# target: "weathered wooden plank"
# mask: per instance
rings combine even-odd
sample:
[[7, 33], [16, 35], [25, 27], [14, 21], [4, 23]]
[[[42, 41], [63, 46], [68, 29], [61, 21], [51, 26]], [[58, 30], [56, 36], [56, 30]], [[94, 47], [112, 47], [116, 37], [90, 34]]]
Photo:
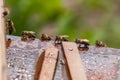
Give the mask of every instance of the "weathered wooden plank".
[[85, 71], [84, 70], [82, 62], [78, 51], [77, 46], [75, 43], [71, 42], [62, 42], [63, 49], [65, 57], [67, 62], [68, 68], [69, 71], [68, 71], [70, 75], [71, 79], [72, 80], [87, 80]]
[[56, 67], [57, 60], [58, 56], [58, 49], [56, 49], [56, 48], [52, 46], [53, 47], [49, 47], [49, 48], [45, 50], [44, 60], [43, 61], [42, 66], [40, 71], [39, 80], [53, 80], [54, 74]]
[[[43, 51], [51, 45], [53, 45], [52, 43], [55, 41], [42, 42], [38, 39], [36, 39], [32, 42], [25, 42], [21, 41], [21, 37], [15, 36], [8, 36], [6, 37], [12, 39], [11, 45], [7, 49], [7, 60], [8, 64], [7, 64], [9, 73], [8, 71], [7, 75], [10, 80], [16, 79], [21, 80], [39, 80], [37, 79], [32, 79], [34, 78], [35, 70], [39, 71], [38, 70], [38, 68], [35, 68], [36, 63], [39, 57], [39, 55], [42, 56], [41, 54], [42, 52]], [[118, 73], [119, 71], [119, 67], [120, 63], [118, 63], [120, 59], [120, 49], [110, 48], [106, 47], [100, 48], [98, 48], [94, 46], [89, 46], [89, 50], [87, 51], [80, 51], [79, 54], [81, 55], [83, 63], [84, 63], [84, 67], [86, 71], [88, 80], [116, 80], [117, 77], [117, 80], [120, 80], [120, 73]], [[61, 67], [56, 68], [57, 75], [55, 75], [54, 80], [70, 80], [72, 79], [67, 79], [65, 74], [64, 73], [66, 69], [66, 61], [64, 65], [63, 64], [61, 65], [58, 61], [58, 65], [56, 65]], [[57, 46], [59, 50], [59, 54], [62, 54], [60, 46], [61, 45]], [[18, 72], [18, 69], [20, 66], [21, 68]], [[59, 59], [61, 60], [62, 58], [60, 57]], [[42, 61], [40, 60], [37, 62]], [[39, 65], [40, 68], [40, 63]], [[39, 62], [41, 63], [43, 62]], [[44, 59], [44, 56], [43, 57]], [[22, 76], [24, 77], [21, 77]], [[58, 78], [55, 78], [56, 77]]]
[[4, 9], [4, 0], [0, 0], [0, 80], [6, 80], [6, 61], [5, 57], [6, 59], [6, 54], [5, 41], [5, 26], [6, 28], [5, 23], [5, 19], [3, 15]]

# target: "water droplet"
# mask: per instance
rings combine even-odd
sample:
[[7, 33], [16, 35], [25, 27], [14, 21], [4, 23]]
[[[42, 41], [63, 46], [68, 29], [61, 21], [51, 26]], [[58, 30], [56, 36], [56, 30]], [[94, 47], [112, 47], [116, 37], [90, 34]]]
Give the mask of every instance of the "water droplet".
[[69, 51], [73, 51], [73, 48], [68, 48]]

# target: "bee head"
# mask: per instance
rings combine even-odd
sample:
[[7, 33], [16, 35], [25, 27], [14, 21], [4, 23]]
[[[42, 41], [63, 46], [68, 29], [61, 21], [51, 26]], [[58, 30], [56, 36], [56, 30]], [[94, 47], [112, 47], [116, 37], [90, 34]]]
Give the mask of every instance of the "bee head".
[[7, 22], [11, 22], [11, 19], [8, 19]]

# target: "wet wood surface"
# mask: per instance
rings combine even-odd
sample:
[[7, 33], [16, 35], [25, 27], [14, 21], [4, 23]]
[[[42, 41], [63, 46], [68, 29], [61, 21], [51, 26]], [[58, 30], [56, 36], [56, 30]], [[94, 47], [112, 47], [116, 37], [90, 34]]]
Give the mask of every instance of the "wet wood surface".
[[[7, 36], [7, 40], [9, 38], [11, 38], [12, 41], [10, 46], [7, 49], [7, 60], [8, 76], [8, 80], [16, 80], [14, 79], [23, 80], [34, 80], [35, 74], [37, 70], [36, 66], [40, 56], [41, 56], [45, 49], [46, 50], [50, 45], [54, 46], [54, 42], [55, 41], [42, 41], [38, 39], [36, 39], [33, 41], [29, 41], [27, 42], [21, 41], [21, 37], [13, 36]], [[79, 51], [79, 56], [81, 59], [87, 76], [87, 80], [120, 80], [120, 68], [119, 70], [120, 62], [120, 51], [119, 49], [109, 48], [98, 48], [94, 46], [90, 46], [88, 51]], [[67, 65], [63, 55], [63, 51], [61, 45], [57, 45], [59, 46], [55, 46], [59, 51], [59, 54], [58, 58], [57, 65], [54, 78], [53, 80], [69, 80], [69, 76], [67, 75], [67, 71], [66, 69]], [[61, 62], [62, 59], [62, 64]]]

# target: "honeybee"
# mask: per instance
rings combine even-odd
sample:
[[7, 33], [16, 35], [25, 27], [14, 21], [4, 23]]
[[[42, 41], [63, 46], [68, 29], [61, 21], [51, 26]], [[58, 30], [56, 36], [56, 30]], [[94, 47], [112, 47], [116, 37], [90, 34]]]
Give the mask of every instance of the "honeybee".
[[16, 32], [16, 29], [15, 29], [13, 21], [10, 19], [8, 19], [7, 22], [7, 26], [8, 34], [10, 35], [14, 32]]
[[9, 16], [10, 10], [6, 7], [4, 7], [3, 17], [4, 16], [5, 18], [8, 14]]
[[35, 40], [35, 32], [31, 31], [23, 31], [22, 34], [22, 41], [25, 41], [29, 39], [30, 40]]
[[55, 44], [61, 44], [63, 40], [64, 41], [68, 41], [68, 37], [70, 36], [64, 35], [60, 36], [56, 36], [55, 40]]
[[40, 39], [43, 41], [48, 41], [52, 39], [48, 34], [42, 34]]
[[6, 47], [7, 49], [10, 45], [12, 41], [10, 38], [8, 39], [7, 39], [6, 43]]
[[65, 65], [65, 61], [62, 59], [60, 59], [60, 63], [61, 65]]
[[85, 39], [76, 39], [75, 41], [78, 45], [78, 49], [81, 50], [88, 50], [89, 48], [89, 40]]
[[96, 46], [97, 47], [107, 47], [107, 45], [101, 41], [96, 40], [96, 44], [95, 42]]

